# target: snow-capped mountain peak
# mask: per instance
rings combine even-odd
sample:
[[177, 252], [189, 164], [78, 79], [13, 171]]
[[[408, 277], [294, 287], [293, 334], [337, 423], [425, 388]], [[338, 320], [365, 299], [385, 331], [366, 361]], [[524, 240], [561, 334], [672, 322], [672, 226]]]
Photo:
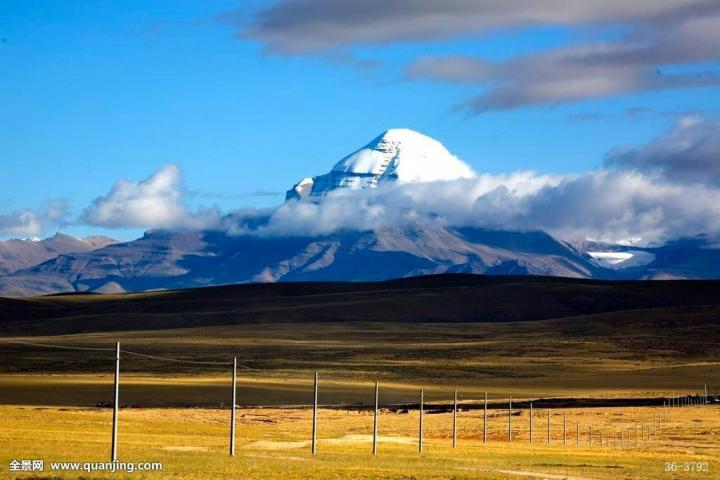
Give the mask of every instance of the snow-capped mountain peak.
[[389, 129], [364, 146], [337, 162], [329, 173], [301, 180], [287, 192], [286, 199], [304, 198], [308, 196], [323, 196], [331, 191], [341, 188], [357, 189], [373, 187], [386, 182], [397, 182], [402, 183], [439, 181], [473, 177], [475, 174], [469, 166], [450, 153], [440, 142], [418, 132], [408, 129]]

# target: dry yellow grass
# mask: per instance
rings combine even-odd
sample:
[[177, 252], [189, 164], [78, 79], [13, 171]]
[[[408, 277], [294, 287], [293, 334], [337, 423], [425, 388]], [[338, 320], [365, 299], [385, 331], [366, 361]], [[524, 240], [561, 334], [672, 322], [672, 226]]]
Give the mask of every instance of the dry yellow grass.
[[[607, 441], [624, 428], [632, 439], [637, 421], [650, 422], [662, 409], [645, 407], [552, 409], [552, 444], [546, 445], [546, 410], [537, 409], [533, 445], [528, 444], [528, 410], [513, 417], [513, 443], [507, 443], [507, 414], [501, 409], [490, 410], [490, 443], [482, 445], [482, 411], [470, 410], [459, 413], [459, 448], [451, 449], [449, 413], [427, 413], [425, 452], [417, 454], [417, 411], [404, 414], [385, 411], [381, 414], [379, 456], [370, 455], [371, 414], [348, 406], [372, 403], [372, 380], [381, 380], [381, 404], [415, 403], [422, 384], [428, 403], [450, 402], [453, 387], [460, 390], [462, 402], [478, 401], [487, 390], [492, 401], [557, 397], [653, 397], [696, 392], [720, 374], [720, 363], [709, 352], [719, 335], [715, 323], [685, 324], [672, 331], [634, 324], [619, 316], [608, 321], [582, 324], [576, 319], [498, 324], [395, 324], [385, 323], [261, 324], [155, 331], [98, 333], [24, 338], [32, 342], [81, 347], [111, 347], [118, 338], [127, 349], [160, 356], [193, 360], [226, 361], [237, 355], [242, 368], [238, 391], [239, 405], [265, 405], [271, 408], [244, 408], [239, 411], [237, 457], [227, 457], [229, 411], [216, 407], [230, 402], [230, 369], [171, 363], [124, 355], [121, 364], [121, 404], [148, 406], [120, 410], [120, 460], [164, 462], [163, 473], [127, 473], [126, 478], [233, 479], [389, 479], [542, 478], [606, 479], [719, 478], [720, 411], [717, 406], [673, 410], [651, 438], [621, 449]], [[106, 461], [109, 455], [110, 409], [93, 407], [99, 401], [112, 401], [113, 352], [69, 351], [5, 344], [0, 379], [0, 478], [33, 478], [7, 469], [12, 458], [76, 461]], [[321, 373], [320, 404], [347, 405], [348, 409], [320, 409], [319, 452], [315, 457], [309, 454], [310, 416], [308, 409], [281, 407], [311, 402], [311, 374], [317, 368]], [[42, 478], [109, 478], [108, 474], [46, 472]], [[684, 472], [685, 462], [708, 462], [709, 472]], [[561, 413], [567, 414], [569, 445], [562, 445]], [[575, 446], [575, 421], [581, 422], [582, 442]], [[595, 429], [595, 445], [587, 445], [587, 426]], [[665, 472], [666, 462], [676, 462], [677, 472]]]
[[[195, 479], [233, 478], [240, 479], [294, 479], [387, 478], [391, 479], [540, 478], [609, 479], [720, 478], [720, 412], [717, 407], [694, 407], [663, 412], [663, 408], [572, 409], [552, 411], [552, 444], [546, 445], [545, 410], [537, 411], [533, 445], [528, 444], [528, 411], [513, 417], [513, 443], [507, 443], [507, 417], [503, 411], [491, 411], [489, 422], [490, 441], [482, 445], [482, 412], [461, 410], [458, 418], [459, 436], [458, 448], [452, 450], [450, 439], [451, 414], [429, 414], [425, 416], [425, 450], [421, 456], [417, 451], [417, 411], [404, 414], [381, 413], [379, 453], [375, 458], [371, 454], [372, 413], [366, 412], [321, 409], [318, 416], [319, 434], [318, 455], [309, 453], [310, 413], [308, 409], [242, 409], [238, 411], [237, 456], [228, 457], [228, 409], [122, 409], [120, 413], [119, 456], [121, 461], [163, 462], [163, 473], [101, 474], [49, 472], [49, 461], [99, 462], [108, 460], [111, 409], [4, 406], [0, 408], [0, 463], [4, 464], [0, 478], [30, 478], [26, 475], [7, 471], [11, 459], [44, 459], [46, 478], [162, 478]], [[708, 472], [684, 472], [685, 462], [708, 462]], [[635, 425], [644, 417], [648, 439], [634, 442]], [[625, 448], [609, 440], [621, 427], [627, 430]], [[562, 412], [568, 416], [568, 445], [562, 445]], [[581, 422], [581, 446], [575, 446], [575, 421]], [[594, 426], [595, 436], [593, 447], [587, 444], [587, 426]], [[676, 462], [678, 472], [666, 472], [666, 462]], [[605, 440], [600, 447], [600, 430]]]

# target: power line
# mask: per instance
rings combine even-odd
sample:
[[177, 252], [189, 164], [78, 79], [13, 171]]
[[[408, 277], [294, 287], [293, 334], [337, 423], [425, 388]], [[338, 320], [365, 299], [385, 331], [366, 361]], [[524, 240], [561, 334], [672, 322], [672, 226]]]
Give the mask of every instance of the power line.
[[22, 345], [31, 346], [50, 348], [71, 350], [92, 351], [114, 351], [114, 348], [104, 348], [82, 347], [59, 345], [44, 344], [31, 342], [27, 342], [14, 340], [0, 339], [0, 342], [5, 343], [10, 343]]
[[157, 356], [121, 349], [121, 352], [132, 355], [145, 358], [171, 362], [192, 364], [205, 365], [227, 366], [231, 366], [232, 362], [203, 361], [199, 361]]
[[[209, 361], [205, 361], [182, 359], [170, 357], [166, 357], [153, 355], [122, 349], [121, 352], [139, 357], [168, 362], [210, 366], [231, 366], [233, 362]], [[22, 341], [16, 340], [0, 339], [0, 343], [9, 343], [28, 346], [49, 348], [66, 350], [89, 351], [113, 351], [116, 349], [110, 348], [86, 347], [81, 347], [65, 345], [56, 345]], [[246, 366], [239, 366], [246, 370], [259, 370]]]

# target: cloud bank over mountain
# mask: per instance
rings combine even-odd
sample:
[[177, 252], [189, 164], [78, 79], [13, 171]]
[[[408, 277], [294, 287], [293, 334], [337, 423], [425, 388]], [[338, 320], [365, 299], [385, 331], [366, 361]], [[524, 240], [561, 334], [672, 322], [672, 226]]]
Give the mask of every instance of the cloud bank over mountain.
[[454, 226], [474, 226], [505, 230], [542, 230], [567, 240], [593, 239], [614, 242], [638, 238], [646, 242], [656, 242], [679, 237], [704, 233], [716, 235], [720, 232], [720, 190], [706, 185], [674, 183], [635, 172], [601, 169], [589, 173], [556, 177], [523, 172], [507, 175], [480, 175], [477, 179], [390, 186], [384, 186], [371, 190], [331, 193], [320, 202], [304, 201], [290, 201], [273, 212], [267, 224], [242, 231], [262, 235], [318, 235], [340, 230], [367, 230], [387, 224], [403, 224], [426, 219], [429, 214], [439, 223]]
[[53, 226], [61, 226], [65, 225], [70, 211], [68, 202], [62, 199], [51, 199], [44, 202], [40, 208], [36, 209], [23, 209], [5, 213], [0, 213], [0, 235], [20, 237], [27, 237], [40, 235], [44, 231]]
[[656, 242], [696, 234], [720, 235], [720, 193], [716, 174], [720, 166], [720, 129], [716, 123], [696, 117], [680, 118], [672, 129], [646, 145], [611, 152], [602, 168], [587, 173], [564, 175], [547, 175], [530, 172], [518, 172], [502, 175], [480, 174], [474, 178], [446, 181], [380, 185], [376, 188], [359, 190], [340, 189], [329, 193], [320, 201], [290, 201], [271, 212], [267, 223], [239, 228], [241, 232], [263, 235], [318, 235], [340, 230], [367, 230], [388, 224], [399, 224], [428, 219], [452, 226], [474, 226], [508, 230], [542, 230], [568, 240], [594, 239], [613, 242], [640, 238], [645, 242]]
[[[613, 149], [600, 168], [586, 173], [559, 175], [524, 172], [501, 174], [480, 174], [448, 181], [368, 182], [373, 188], [335, 188], [324, 191], [322, 196], [288, 201], [278, 207], [262, 210], [248, 209], [225, 213], [216, 208], [189, 208], [180, 168], [169, 163], [143, 181], [121, 180], [84, 210], [77, 222], [108, 228], [128, 228], [196, 230], [209, 229], [266, 237], [323, 235], [340, 231], [366, 231], [386, 226], [422, 222], [455, 227], [470, 226], [504, 230], [542, 230], [566, 240], [592, 239], [613, 242], [641, 238], [643, 243], [658, 242], [699, 234], [720, 238], [720, 127], [717, 122], [690, 115], [679, 119], [669, 131], [644, 145]], [[16, 212], [0, 216], [0, 232], [23, 236], [39, 234], [48, 224], [55, 224], [67, 218], [67, 204], [49, 202], [41, 210]], [[383, 154], [374, 158], [364, 150], [358, 151], [380, 164], [400, 167], [413, 156], [403, 156], [403, 148], [376, 141]], [[348, 174], [331, 170], [332, 175]], [[339, 176], [338, 185], [344, 182]]]

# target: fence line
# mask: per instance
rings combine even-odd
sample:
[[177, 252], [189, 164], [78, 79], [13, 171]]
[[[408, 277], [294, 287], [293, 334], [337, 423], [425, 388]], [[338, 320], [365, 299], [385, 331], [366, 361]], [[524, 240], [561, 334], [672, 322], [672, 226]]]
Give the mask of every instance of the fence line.
[[[236, 410], [237, 406], [237, 356], [230, 362], [192, 360], [146, 354], [121, 348], [119, 341], [114, 348], [82, 347], [0, 339], [0, 343], [9, 343], [37, 347], [71, 350], [115, 352], [114, 394], [111, 441], [111, 461], [117, 461], [118, 445], [118, 425], [120, 402], [119, 394], [120, 380], [120, 357], [121, 353], [142, 358], [195, 365], [232, 367], [232, 393], [229, 448], [230, 457], [235, 455]], [[715, 390], [705, 383], [701, 393], [694, 395], [678, 395], [674, 392], [663, 400], [661, 414], [653, 410], [652, 437], [656, 435], [657, 428], [662, 426], [662, 421], [666, 420], [667, 409], [698, 406], [705, 407], [709, 402], [709, 398], [714, 396]], [[646, 425], [644, 415], [634, 419], [634, 443], [630, 429], [622, 426], [616, 433], [613, 443], [614, 445], [619, 436], [620, 448], [633, 445], [637, 447], [639, 440], [643, 442], [651, 440], [651, 426]], [[314, 371], [313, 390], [311, 447], [311, 453], [315, 455], [317, 450], [319, 373]], [[379, 412], [379, 383], [375, 380], [374, 389], [374, 400], [372, 454], [377, 455]], [[419, 454], [423, 452], [424, 404], [424, 388], [420, 388], [419, 404], [418, 445]], [[452, 448], [457, 447], [458, 390], [454, 388], [452, 408]], [[483, 410], [483, 445], [487, 444], [488, 436], [488, 395], [485, 391]], [[513, 409], [511, 394], [508, 398], [507, 422], [508, 426], [507, 442], [513, 442], [513, 427], [512, 423]], [[529, 443], [533, 443], [533, 425], [534, 417], [533, 402], [529, 401]], [[551, 409], [547, 408], [547, 445], [552, 444]], [[563, 445], [567, 445], [567, 413], [562, 411], [562, 435]], [[588, 426], [588, 446], [593, 447], [593, 424]], [[576, 420], [576, 445], [580, 445], [580, 425]], [[603, 430], [599, 429], [600, 447], [604, 445]], [[260, 370], [246, 367], [251, 370]]]

